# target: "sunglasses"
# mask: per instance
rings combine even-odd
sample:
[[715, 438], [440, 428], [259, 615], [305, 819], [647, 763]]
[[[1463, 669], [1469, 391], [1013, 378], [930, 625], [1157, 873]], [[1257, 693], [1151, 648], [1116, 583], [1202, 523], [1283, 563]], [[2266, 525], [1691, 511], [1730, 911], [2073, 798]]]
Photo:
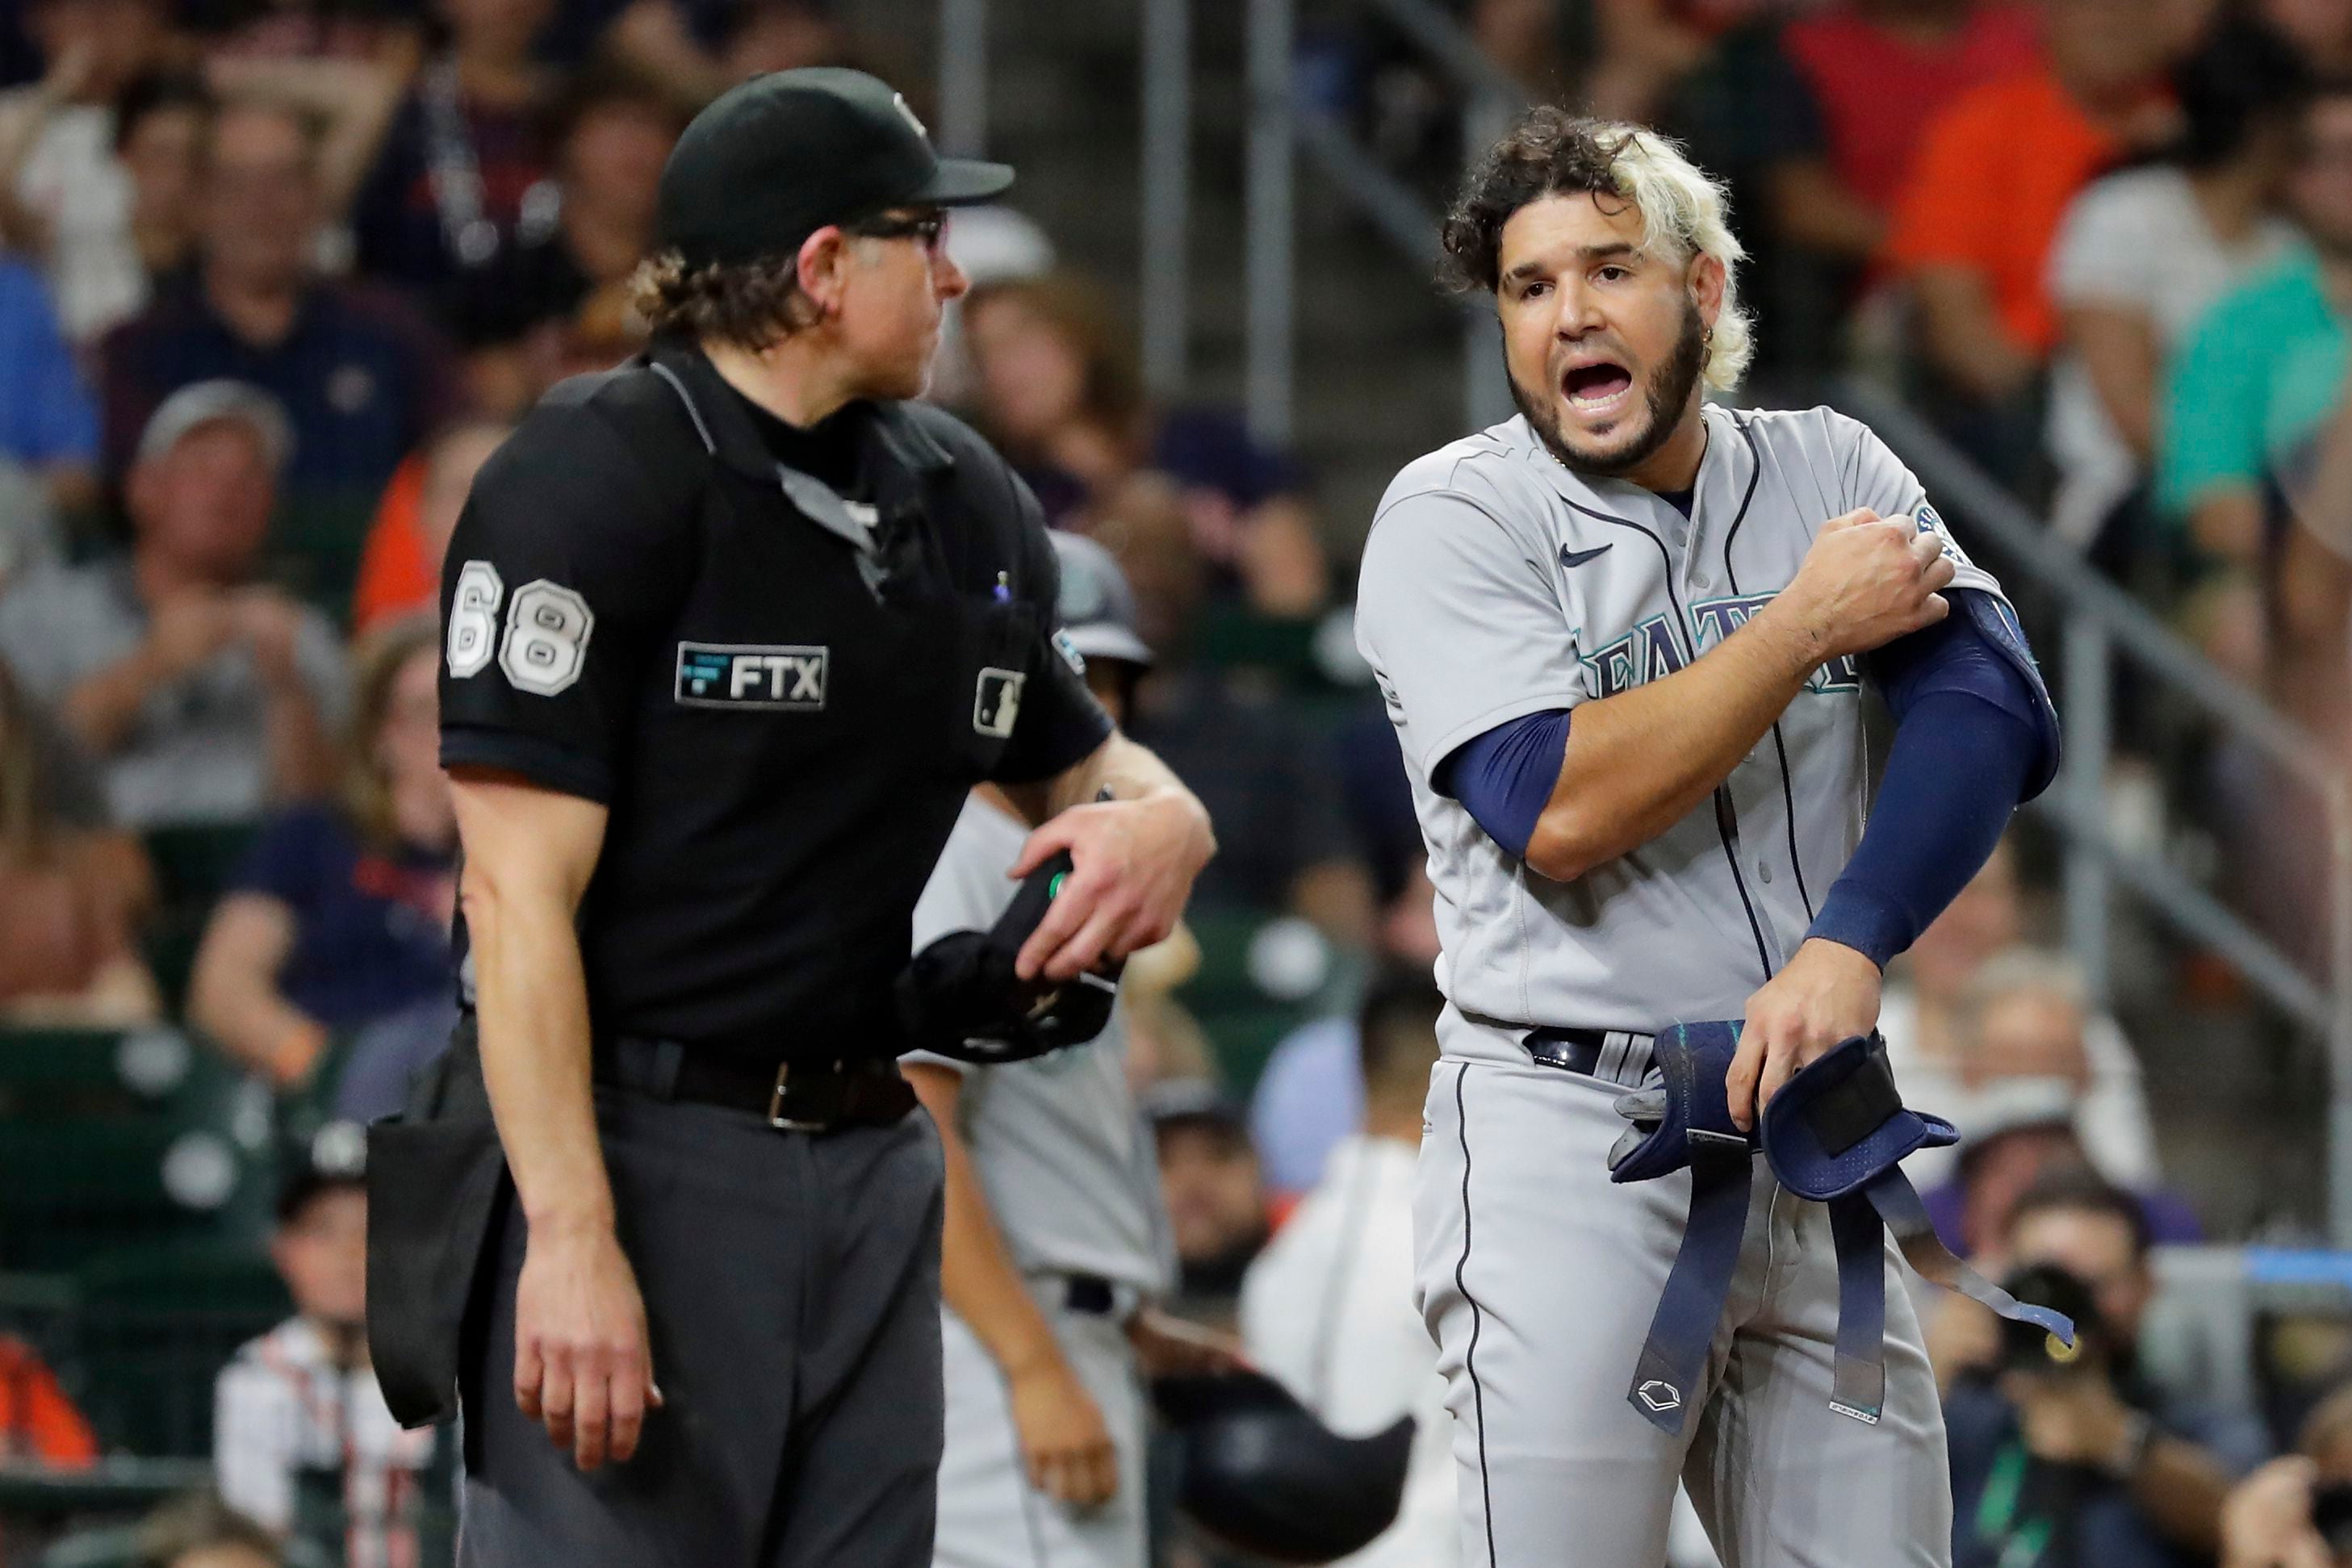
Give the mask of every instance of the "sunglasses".
[[947, 228], [947, 215], [940, 211], [918, 215], [900, 217], [886, 216], [846, 226], [845, 232], [861, 237], [882, 239], [913, 238], [933, 258], [939, 255]]

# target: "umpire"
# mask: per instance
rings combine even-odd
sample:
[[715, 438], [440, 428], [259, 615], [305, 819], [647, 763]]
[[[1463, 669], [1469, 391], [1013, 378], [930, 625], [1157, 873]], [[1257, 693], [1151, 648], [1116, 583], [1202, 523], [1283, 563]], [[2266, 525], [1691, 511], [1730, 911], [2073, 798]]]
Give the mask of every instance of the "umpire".
[[909, 949], [910, 913], [971, 784], [997, 781], [1034, 825], [1017, 874], [1067, 849], [1075, 866], [1020, 966], [1062, 980], [1166, 935], [1213, 846], [1206, 813], [1151, 754], [1117, 735], [1056, 636], [1057, 566], [1034, 498], [994, 453], [956, 420], [919, 402], [945, 305], [967, 287], [940, 244], [948, 208], [1002, 193], [1009, 168], [938, 159], [905, 99], [861, 72], [808, 68], [754, 78], [717, 99], [686, 131], [662, 176], [662, 246], [636, 285], [654, 347], [625, 367], [555, 388], [483, 471], [447, 552], [442, 744], [463, 839], [462, 914], [481, 1070], [515, 1195], [488, 1223], [476, 1316], [460, 1370], [469, 1448], [461, 1562], [482, 1565], [928, 1564], [943, 1423], [940, 1315], [940, 1146], [899, 1072], [891, 985]]

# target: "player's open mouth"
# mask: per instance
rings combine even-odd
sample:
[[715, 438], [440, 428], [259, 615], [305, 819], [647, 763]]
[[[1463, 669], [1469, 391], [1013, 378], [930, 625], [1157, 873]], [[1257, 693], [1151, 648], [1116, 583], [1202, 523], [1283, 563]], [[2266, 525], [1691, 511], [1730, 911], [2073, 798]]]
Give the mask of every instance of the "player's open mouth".
[[1580, 413], [1600, 414], [1616, 412], [1630, 396], [1634, 382], [1631, 372], [1622, 366], [1605, 361], [1570, 367], [1562, 375], [1560, 382], [1562, 392], [1572, 407]]

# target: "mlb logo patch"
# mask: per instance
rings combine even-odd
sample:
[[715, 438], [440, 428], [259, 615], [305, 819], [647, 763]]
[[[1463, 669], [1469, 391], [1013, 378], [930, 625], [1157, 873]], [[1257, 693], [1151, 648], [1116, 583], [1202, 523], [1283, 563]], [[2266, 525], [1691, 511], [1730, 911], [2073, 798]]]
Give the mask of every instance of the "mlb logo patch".
[[779, 709], [814, 712], [824, 710], [829, 669], [829, 648], [818, 645], [743, 645], [680, 642], [673, 695], [681, 706], [737, 709]]
[[982, 668], [978, 678], [972, 723], [976, 733], [994, 738], [1008, 738], [1015, 727], [1025, 674], [994, 667]]

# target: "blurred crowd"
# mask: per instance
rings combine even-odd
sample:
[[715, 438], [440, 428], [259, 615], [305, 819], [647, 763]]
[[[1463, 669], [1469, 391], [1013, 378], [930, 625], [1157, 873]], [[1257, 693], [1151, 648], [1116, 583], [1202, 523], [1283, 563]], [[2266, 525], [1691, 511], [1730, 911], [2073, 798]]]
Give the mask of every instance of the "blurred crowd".
[[[625, 283], [650, 243], [658, 172], [685, 120], [725, 82], [782, 66], [856, 62], [923, 90], [849, 0], [26, 0], [1, 26], [0, 267], [0, 1145], [19, 1058], [68, 1034], [173, 1028], [265, 1096], [289, 1149], [266, 1208], [210, 1239], [267, 1249], [292, 1315], [203, 1368], [218, 1498], [174, 1503], [120, 1559], [182, 1568], [429, 1562], [455, 1455], [391, 1424], [365, 1369], [362, 1186], [350, 1126], [391, 1111], [449, 1030], [456, 832], [436, 747], [439, 560], [476, 471], [544, 390], [638, 347]], [[1664, 125], [1730, 183], [1762, 322], [1753, 400], [1805, 396], [1839, 372], [1887, 381], [2075, 549], [2250, 685], [2339, 746], [2352, 628], [2352, 412], [2340, 313], [2352, 300], [2352, 0], [1461, 0], [1471, 34], [1527, 91]], [[1392, 734], [1346, 648], [1347, 552], [1360, 521], [1325, 517], [1301, 455], [1260, 444], [1234, 407], [1150, 396], [1114, 290], [1057, 263], [1055, 236], [1013, 208], [957, 214], [948, 246], [975, 286], [952, 323], [936, 391], [1003, 446], [1059, 527], [1100, 539], [1130, 578], [1157, 663], [1132, 723], [1210, 806], [1221, 839], [1183, 938], [1130, 972], [1134, 1080], [1156, 1131], [1188, 1313], [1241, 1332], [1253, 1357], [1346, 1430], [1423, 1416], [1405, 1515], [1366, 1563], [1449, 1562], [1452, 1480], [1429, 1342], [1411, 1307], [1411, 1175], [1438, 1009], [1432, 895]], [[2166, 1384], [2139, 1354], [2156, 1248], [2206, 1239], [2199, 1194], [2169, 1186], [2137, 1052], [2047, 931], [2028, 854], [2006, 848], [1890, 980], [1885, 1025], [1908, 1098], [1959, 1123], [1962, 1148], [1916, 1155], [1914, 1174], [1953, 1246], [2095, 1325], [2067, 1366], [1958, 1301], [1923, 1302], [1948, 1397], [1963, 1563], [2300, 1567], [2351, 1560], [2352, 1337], [2303, 1341], [2295, 1379], [2236, 1409]], [[2151, 694], [2125, 685], [2118, 724], [2291, 953], [2316, 952], [2317, 829], [2249, 755], [2189, 745]], [[1458, 104], [1400, 42], [1352, 10], [1307, 28], [1301, 71], [1400, 170], [1439, 185], [1459, 166]], [[90, 1412], [68, 1350], [0, 1334], [0, 1466], [84, 1467], [138, 1444]], [[0, 1189], [0, 1280], [32, 1271], [16, 1211]], [[1222, 1561], [1170, 1521], [1170, 1564]]]

